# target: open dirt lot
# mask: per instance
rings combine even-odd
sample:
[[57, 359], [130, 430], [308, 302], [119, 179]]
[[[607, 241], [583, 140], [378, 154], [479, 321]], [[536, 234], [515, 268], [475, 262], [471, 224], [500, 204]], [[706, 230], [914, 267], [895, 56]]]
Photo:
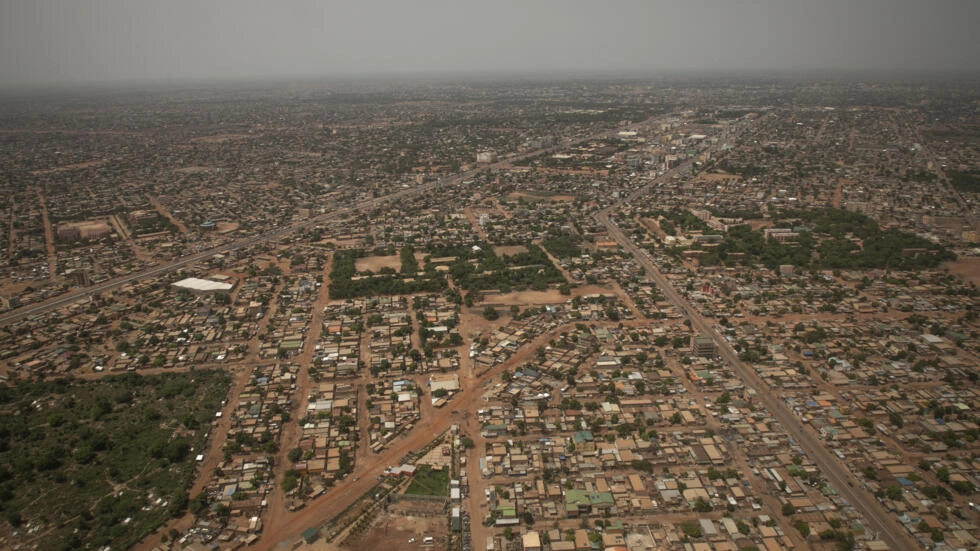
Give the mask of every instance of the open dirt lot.
[[516, 254], [528, 252], [528, 249], [523, 245], [514, 245], [512, 246], [500, 246], [494, 247], [494, 253], [499, 257], [505, 255], [512, 256]]
[[358, 271], [368, 270], [375, 273], [379, 272], [383, 268], [387, 267], [395, 270], [399, 270], [401, 266], [400, 258], [397, 254], [390, 256], [375, 256], [359, 258], [355, 261], [355, 269]]
[[953, 262], [942, 263], [942, 267], [948, 269], [950, 273], [966, 281], [980, 286], [980, 257], [963, 257]]
[[697, 176], [697, 182], [715, 182], [731, 180], [735, 180], [737, 181], [742, 179], [739, 175], [721, 172], [717, 173], [702, 173]]
[[640, 219], [645, 228], [658, 238], [663, 240], [666, 236], [666, 233], [662, 230], [659, 224], [656, 220], [644, 217]]
[[496, 304], [526, 306], [565, 303], [570, 297], [565, 295], [561, 295], [557, 290], [549, 290], [547, 291], [525, 291], [502, 294], [492, 294], [487, 296], [483, 304]]
[[574, 196], [570, 195], [561, 195], [557, 194], [553, 195], [536, 193], [514, 192], [507, 196], [507, 200], [515, 200], [522, 197], [530, 201], [541, 201], [564, 202], [570, 202], [574, 200]]
[[[446, 517], [442, 515], [430, 518], [382, 514], [375, 521], [370, 530], [366, 531], [365, 536], [353, 543], [351, 549], [381, 549], [385, 550], [422, 549], [444, 549], [447, 533]], [[421, 546], [422, 539], [427, 536], [435, 537], [436, 545], [425, 547]], [[415, 538], [416, 542], [409, 544], [410, 538]]]
[[217, 222], [217, 231], [222, 234], [229, 233], [238, 229], [239, 225], [237, 222]]
[[573, 289], [572, 295], [562, 295], [559, 291], [552, 289], [545, 291], [523, 291], [504, 294], [489, 294], [481, 304], [495, 304], [527, 306], [554, 304], [564, 303], [574, 296], [582, 296], [594, 294], [607, 294], [611, 293], [622, 294], [614, 286], [585, 285]]
[[225, 134], [219, 134], [194, 138], [190, 140], [193, 143], [203, 143], [216, 144], [245, 139], [252, 137], [248, 134], [232, 133], [227, 133]]

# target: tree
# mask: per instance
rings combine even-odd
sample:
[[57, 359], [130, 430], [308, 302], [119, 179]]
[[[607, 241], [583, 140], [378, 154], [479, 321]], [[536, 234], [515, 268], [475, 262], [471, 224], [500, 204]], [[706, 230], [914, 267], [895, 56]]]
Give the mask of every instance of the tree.
[[700, 523], [693, 521], [682, 521], [679, 526], [685, 535], [690, 538], [700, 538], [702, 535]]
[[189, 497], [187, 491], [180, 490], [175, 494], [168, 507], [168, 511], [173, 518], [181, 516], [186, 509], [189, 503]]
[[496, 309], [491, 306], [487, 306], [484, 310], [482, 314], [484, 318], [490, 321], [495, 320], [499, 318], [499, 313]]
[[188, 508], [190, 513], [196, 516], [200, 516], [207, 511], [208, 503], [207, 493], [202, 492], [189, 501]]
[[289, 469], [286, 473], [282, 483], [282, 489], [286, 494], [297, 488], [299, 484], [299, 472], [293, 469]]
[[799, 532], [804, 539], [808, 537], [811, 532], [809, 524], [805, 521], [801, 519], [798, 519], [793, 522], [793, 525]]
[[709, 501], [702, 497], [698, 497], [693, 506], [694, 511], [699, 512], [711, 512], [713, 508], [712, 507]]

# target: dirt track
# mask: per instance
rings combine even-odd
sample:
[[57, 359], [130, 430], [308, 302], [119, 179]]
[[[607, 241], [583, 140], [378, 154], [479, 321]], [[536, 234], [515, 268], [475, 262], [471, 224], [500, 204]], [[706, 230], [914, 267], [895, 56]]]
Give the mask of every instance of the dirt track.
[[463, 409], [472, 414], [479, 406], [484, 384], [505, 369], [511, 369], [529, 360], [535, 353], [537, 347], [546, 343], [565, 328], [561, 327], [545, 334], [524, 346], [507, 361], [489, 370], [479, 377], [475, 377], [469, 369], [461, 370], [461, 385], [465, 389], [453, 398], [447, 407], [432, 410], [421, 419], [407, 437], [396, 439], [389, 448], [376, 455], [360, 454], [352, 477], [311, 502], [302, 510], [291, 513], [287, 512], [264, 533], [254, 548], [260, 551], [276, 549], [280, 544], [291, 545], [307, 527], [317, 526], [339, 514], [375, 485], [377, 476], [383, 473], [385, 467], [396, 464], [404, 455], [422, 448], [454, 423], [462, 421]]

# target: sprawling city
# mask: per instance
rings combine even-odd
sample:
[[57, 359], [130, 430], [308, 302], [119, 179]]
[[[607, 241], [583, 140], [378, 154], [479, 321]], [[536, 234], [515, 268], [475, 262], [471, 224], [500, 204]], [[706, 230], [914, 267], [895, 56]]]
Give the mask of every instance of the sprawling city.
[[235, 549], [658, 550], [708, 551], [978, 549], [980, 541], [980, 348], [977, 283], [980, 278], [980, 93], [974, 81], [873, 81], [778, 77], [689, 77], [644, 79], [382, 80], [128, 89], [6, 96], [0, 104], [0, 380], [0, 547], [7, 549], [231, 550]]

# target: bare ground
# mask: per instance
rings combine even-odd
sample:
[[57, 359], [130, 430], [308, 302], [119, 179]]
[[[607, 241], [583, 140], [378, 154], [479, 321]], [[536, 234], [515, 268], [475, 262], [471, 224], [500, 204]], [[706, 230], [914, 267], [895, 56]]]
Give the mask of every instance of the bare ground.
[[376, 273], [386, 267], [399, 270], [401, 266], [400, 256], [396, 255], [390, 256], [375, 256], [359, 258], [355, 261], [355, 270], [360, 271], [367, 270]]
[[962, 257], [953, 262], [948, 262], [941, 265], [952, 274], [967, 282], [972, 283], [975, 285], [980, 285], [980, 257]]
[[236, 133], [228, 133], [224, 134], [219, 134], [194, 138], [190, 140], [191, 142], [216, 144], [244, 139], [252, 137], [248, 134]]
[[714, 182], [730, 180], [735, 180], [737, 181], [743, 179], [739, 175], [722, 172], [717, 173], [702, 173], [697, 176], [697, 181], [704, 182]]
[[514, 199], [523, 198], [534, 201], [534, 200], [541, 201], [545, 200], [553, 202], [570, 202], [574, 200], [574, 196], [570, 195], [557, 195], [539, 194], [520, 192], [513, 192], [515, 193], [508, 194], [506, 198], [509, 200]]
[[772, 227], [773, 225], [772, 220], [747, 220], [745, 223], [749, 225], [752, 229], [754, 231], [765, 228]]
[[659, 224], [656, 220], [649, 218], [643, 217], [639, 219], [644, 226], [644, 227], [659, 239], [663, 239], [666, 237], [666, 233], [662, 230]]
[[217, 222], [217, 231], [222, 234], [231, 232], [237, 230], [240, 225], [236, 222]]
[[512, 256], [521, 253], [525, 253], [529, 250], [523, 245], [514, 245], [512, 246], [497, 246], [493, 248], [495, 253], [498, 257], [504, 255]]
[[[381, 514], [377, 518], [370, 529], [366, 531], [365, 536], [352, 543], [349, 548], [354, 549], [408, 549], [419, 547], [423, 537], [430, 536], [435, 537], [437, 544], [433, 548], [437, 549], [445, 547], [445, 538], [447, 534], [446, 518], [444, 514], [433, 517], [426, 517], [404, 516], [389, 514]], [[411, 544], [407, 543], [413, 538], [417, 540]]]

